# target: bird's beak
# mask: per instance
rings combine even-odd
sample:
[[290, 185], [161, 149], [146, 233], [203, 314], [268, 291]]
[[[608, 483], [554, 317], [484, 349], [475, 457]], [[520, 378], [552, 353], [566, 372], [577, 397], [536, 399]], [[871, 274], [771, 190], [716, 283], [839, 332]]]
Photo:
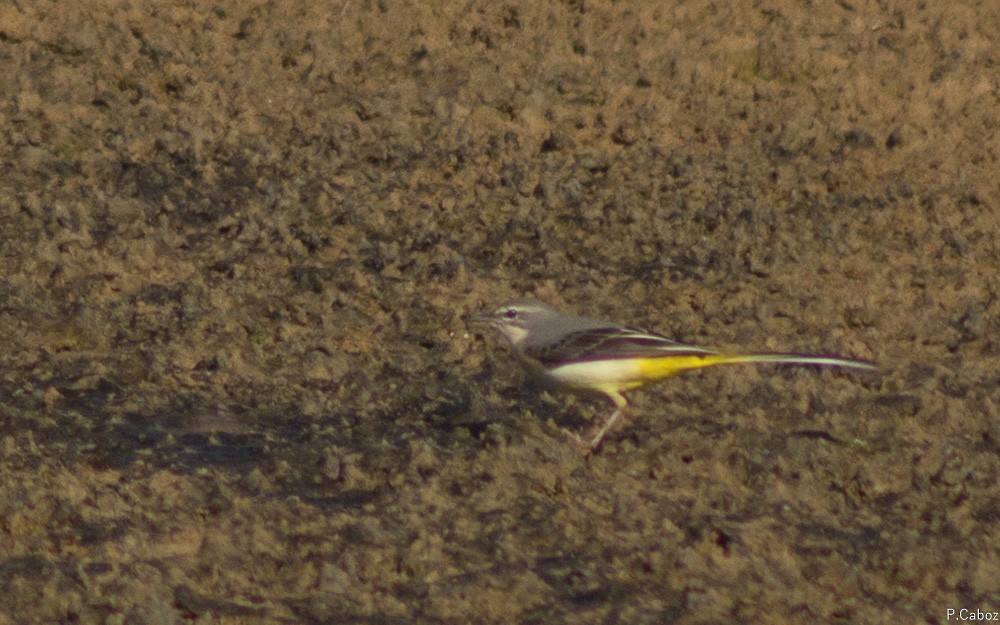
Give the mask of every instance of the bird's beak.
[[464, 320], [467, 325], [491, 325], [493, 321], [493, 316], [489, 313], [475, 313], [466, 316]]

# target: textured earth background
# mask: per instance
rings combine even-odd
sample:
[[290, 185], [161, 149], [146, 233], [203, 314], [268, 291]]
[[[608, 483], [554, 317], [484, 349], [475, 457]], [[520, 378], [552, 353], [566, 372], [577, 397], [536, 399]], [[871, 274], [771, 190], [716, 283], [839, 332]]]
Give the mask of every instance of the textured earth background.
[[[604, 1], [440, 3], [352, 0], [311, 3], [219, 2], [6, 2], [0, 5], [0, 267], [0, 625], [19, 623], [945, 623], [952, 610], [1000, 611], [1000, 205], [1000, 6], [996, 3], [741, 3]], [[461, 316], [522, 294], [715, 347], [833, 352], [878, 360], [878, 376], [770, 367], [704, 370], [634, 394], [632, 414], [589, 459], [560, 428], [583, 432], [609, 409], [605, 402], [553, 394], [530, 384], [500, 340], [467, 330]]]

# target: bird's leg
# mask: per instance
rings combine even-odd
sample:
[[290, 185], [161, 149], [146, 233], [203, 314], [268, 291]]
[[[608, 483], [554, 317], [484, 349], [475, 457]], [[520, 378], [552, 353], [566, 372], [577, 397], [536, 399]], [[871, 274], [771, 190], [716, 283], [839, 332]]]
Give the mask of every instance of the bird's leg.
[[[552, 425], [557, 429], [583, 448], [587, 449], [587, 443], [583, 439], [580, 434], [566, 427], [553, 423]], [[569, 400], [572, 401], [572, 398]]]
[[595, 452], [600, 446], [605, 436], [610, 429], [627, 409], [627, 400], [619, 392], [615, 391], [606, 393], [615, 404], [617, 406], [610, 416], [606, 418], [589, 443], [589, 452]]
[[563, 433], [569, 438], [582, 447], [587, 449], [587, 444], [579, 434], [567, 428], [563, 427], [559, 427], [559, 430]]

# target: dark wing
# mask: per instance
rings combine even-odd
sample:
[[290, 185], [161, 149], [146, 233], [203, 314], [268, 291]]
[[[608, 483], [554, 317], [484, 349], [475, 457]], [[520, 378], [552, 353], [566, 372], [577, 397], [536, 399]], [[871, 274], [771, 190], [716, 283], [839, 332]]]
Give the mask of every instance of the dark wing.
[[587, 329], [569, 333], [551, 343], [541, 346], [529, 346], [524, 349], [525, 355], [547, 366], [552, 366], [597, 360], [690, 355], [703, 355], [716, 352], [683, 344], [657, 334], [634, 329], [615, 326]]

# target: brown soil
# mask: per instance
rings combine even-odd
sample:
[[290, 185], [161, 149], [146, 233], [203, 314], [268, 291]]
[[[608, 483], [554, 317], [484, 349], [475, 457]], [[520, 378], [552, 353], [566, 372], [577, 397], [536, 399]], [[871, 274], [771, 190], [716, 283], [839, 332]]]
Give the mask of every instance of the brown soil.
[[[0, 625], [19, 623], [945, 623], [950, 609], [1000, 611], [1000, 273], [1000, 101], [1000, 3], [904, 3], [892, 10], [856, 3], [763, 2], [732, 10], [701, 2], [438, 3], [349, 0], [313, 3], [216, 3], [8, 2], [0, 5], [1, 92], [0, 285]], [[589, 459], [559, 429], [585, 430], [608, 406], [536, 389], [497, 340], [467, 331], [462, 315], [522, 294], [711, 346], [832, 352], [876, 359], [881, 374], [865, 377], [809, 369], [719, 368], [633, 394], [633, 413]]]

